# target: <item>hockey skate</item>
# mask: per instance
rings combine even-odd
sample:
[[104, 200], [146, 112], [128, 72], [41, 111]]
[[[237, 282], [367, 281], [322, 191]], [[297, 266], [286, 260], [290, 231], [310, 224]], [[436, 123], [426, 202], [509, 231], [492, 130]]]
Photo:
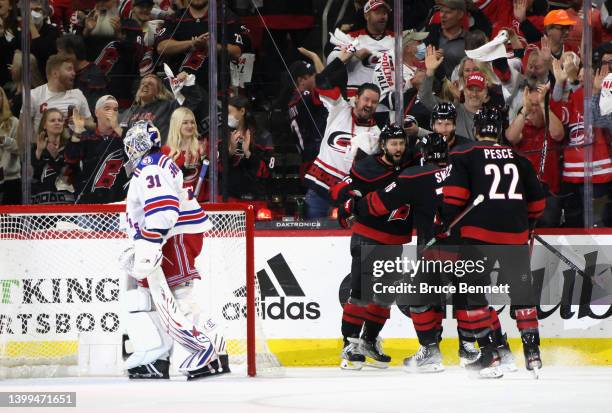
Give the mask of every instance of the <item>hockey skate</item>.
[[143, 365], [128, 369], [128, 377], [131, 379], [169, 379], [169, 364], [170, 364], [168, 360], [161, 360], [159, 359], [152, 363]]
[[501, 368], [503, 372], [516, 372], [518, 369], [515, 362], [514, 357], [507, 341], [507, 336], [508, 335], [504, 334], [502, 340], [502, 344], [497, 347], [497, 351], [499, 355], [500, 359]]
[[438, 343], [425, 346], [421, 345], [418, 350], [413, 356], [406, 358], [403, 362], [405, 370], [410, 373], [436, 373], [445, 371], [442, 362], [442, 358]]
[[499, 378], [503, 377], [503, 372], [500, 366], [500, 358], [495, 348], [491, 345], [488, 345], [481, 348], [479, 358], [474, 362], [466, 364], [465, 368], [469, 371], [475, 373], [475, 378], [487, 379], [494, 378]]
[[522, 340], [526, 366], [527, 370], [532, 372], [535, 379], [539, 379], [539, 371], [542, 366], [539, 347], [540, 341], [538, 332], [523, 332], [521, 336]]
[[212, 361], [207, 365], [197, 370], [187, 372], [187, 381], [223, 374], [230, 373], [231, 371], [229, 367], [228, 354], [218, 355], [218, 358]]
[[458, 351], [460, 363], [460, 367], [464, 367], [468, 364], [473, 362], [477, 360], [480, 354], [479, 348], [476, 348], [475, 343], [459, 339], [459, 349]]
[[361, 353], [360, 346], [360, 338], [354, 338], [350, 337], [345, 340], [343, 350], [341, 356], [342, 360], [340, 366], [343, 370], [361, 370], [365, 361], [365, 356]]
[[391, 357], [385, 354], [382, 349], [382, 339], [378, 336], [375, 341], [369, 341], [362, 338], [361, 340], [360, 349], [361, 353], [365, 356], [366, 360], [366, 365], [372, 367], [386, 369], [384, 368], [388, 368], [388, 365], [391, 360]]

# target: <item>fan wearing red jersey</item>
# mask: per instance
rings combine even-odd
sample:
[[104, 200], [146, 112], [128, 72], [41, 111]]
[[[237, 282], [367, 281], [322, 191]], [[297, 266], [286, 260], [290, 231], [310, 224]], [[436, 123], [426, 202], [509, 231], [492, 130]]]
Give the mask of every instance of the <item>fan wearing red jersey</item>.
[[[530, 221], [540, 216], [545, 208], [545, 194], [533, 168], [528, 161], [514, 152], [512, 148], [499, 143], [502, 132], [502, 113], [495, 107], [485, 107], [475, 114], [475, 133], [479, 141], [457, 147], [451, 154], [451, 171], [443, 189], [442, 217], [444, 222], [450, 222], [481, 193], [485, 196], [485, 201], [460, 221], [458, 230], [462, 241], [462, 258], [475, 260], [487, 258], [485, 270], [481, 275], [468, 280], [483, 285], [490, 283], [490, 273], [496, 261], [500, 264], [500, 279], [508, 283], [512, 307], [522, 339], [527, 369], [537, 371], [541, 367], [537, 313], [529, 263], [528, 240]], [[468, 369], [477, 371], [482, 378], [497, 378], [503, 375], [499, 365], [500, 358], [497, 349], [500, 340], [495, 333], [488, 302], [484, 294], [464, 295], [457, 304], [456, 314], [459, 328], [467, 335], [473, 335], [478, 341], [482, 355], [476, 362], [466, 365]], [[493, 249], [492, 244], [506, 247]], [[512, 273], [507, 273], [510, 266]]]

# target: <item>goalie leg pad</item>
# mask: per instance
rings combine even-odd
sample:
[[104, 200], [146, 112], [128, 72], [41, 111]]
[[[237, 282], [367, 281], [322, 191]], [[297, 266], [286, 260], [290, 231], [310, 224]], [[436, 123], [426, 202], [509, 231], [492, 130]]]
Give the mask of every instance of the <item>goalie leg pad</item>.
[[125, 362], [125, 369], [131, 369], [135, 367], [152, 363], [159, 359], [166, 359], [169, 355], [173, 343], [172, 340], [165, 331], [160, 322], [157, 312], [152, 311], [151, 300], [150, 296], [147, 290], [139, 287], [137, 290], [131, 290], [125, 293], [123, 297], [123, 321], [134, 351]]

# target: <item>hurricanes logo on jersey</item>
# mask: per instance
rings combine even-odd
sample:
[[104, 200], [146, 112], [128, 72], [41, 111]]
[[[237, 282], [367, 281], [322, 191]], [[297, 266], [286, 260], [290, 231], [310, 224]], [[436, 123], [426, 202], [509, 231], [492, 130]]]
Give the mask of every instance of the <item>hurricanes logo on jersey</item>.
[[342, 153], [346, 153], [351, 144], [351, 140], [352, 134], [345, 132], [340, 131], [331, 133], [329, 137], [327, 142], [329, 147], [335, 151]]
[[409, 205], [405, 205], [401, 207], [392, 211], [389, 216], [388, 221], [401, 220], [406, 220], [408, 217], [410, 213], [410, 207]]

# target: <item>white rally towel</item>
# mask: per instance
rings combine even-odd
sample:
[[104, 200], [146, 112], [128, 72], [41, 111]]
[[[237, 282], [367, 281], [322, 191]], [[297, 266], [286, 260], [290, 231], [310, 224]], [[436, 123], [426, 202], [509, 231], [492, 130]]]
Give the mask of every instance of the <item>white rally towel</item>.
[[500, 58], [505, 58], [507, 55], [505, 44], [508, 40], [508, 31], [502, 30], [493, 40], [474, 50], [466, 50], [465, 52], [468, 57], [472, 59], [484, 62], [488, 62]]
[[378, 61], [374, 68], [373, 79], [373, 83], [377, 85], [381, 91], [381, 99], [393, 90], [395, 84], [393, 55], [388, 50], [376, 55], [378, 55]]
[[185, 80], [181, 81], [176, 78], [168, 65], [164, 62], [164, 71], [168, 79], [173, 93], [176, 99], [180, 105], [183, 105], [185, 99], [184, 95], [179, 91], [185, 86], [191, 86], [195, 84], [195, 75], [189, 74]]
[[612, 72], [604, 78], [601, 90], [600, 99], [600, 103], [599, 101], [601, 115], [605, 116], [612, 113]]
[[337, 28], [334, 33], [329, 33], [330, 37], [330, 43], [334, 45], [347, 50], [348, 52], [353, 53], [357, 51], [359, 44], [358, 39], [353, 39]]

